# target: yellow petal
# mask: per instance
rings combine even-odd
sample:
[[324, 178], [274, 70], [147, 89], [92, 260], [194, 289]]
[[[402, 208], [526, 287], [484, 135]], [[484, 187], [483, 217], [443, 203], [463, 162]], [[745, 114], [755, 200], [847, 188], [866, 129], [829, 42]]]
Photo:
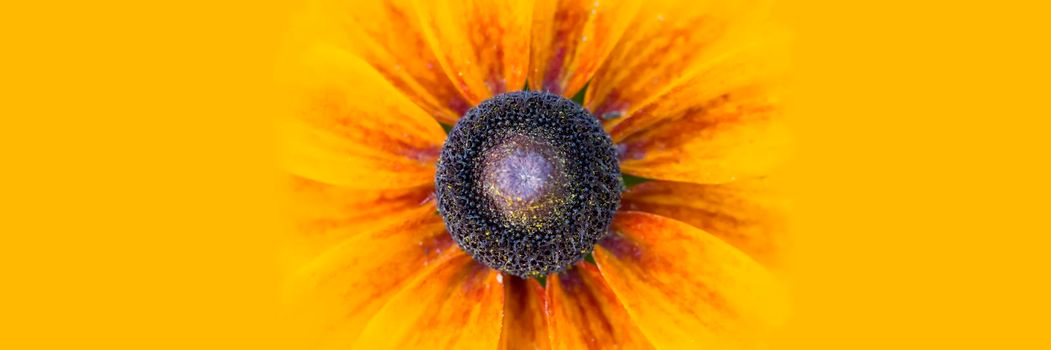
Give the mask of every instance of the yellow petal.
[[436, 212], [435, 204], [431, 198], [434, 186], [425, 186], [401, 189], [384, 189], [376, 190], [344, 188], [293, 176], [288, 183], [289, 194], [285, 211], [291, 222], [288, 238], [284, 244], [288, 266], [297, 266], [302, 261], [311, 259], [337, 243], [357, 235], [401, 226], [405, 227], [428, 222], [433, 223], [441, 221]]
[[705, 60], [703, 65], [699, 65], [669, 86], [662, 86], [658, 94], [651, 95], [649, 100], [637, 104], [622, 117], [605, 121], [605, 125], [615, 142], [619, 141], [666, 121], [673, 121], [706, 110], [736, 105], [765, 104], [772, 108], [777, 108], [788, 70], [787, 45], [788, 41], [784, 33], [768, 27], [761, 27], [748, 37], [741, 36], [733, 44], [732, 48], [723, 50], [719, 56]]
[[378, 71], [400, 91], [431, 115], [444, 123], [453, 124], [471, 105], [464, 99], [442, 69], [438, 59], [424, 39], [420, 21], [410, 0], [323, 0], [316, 2], [316, 7], [306, 24], [317, 30], [308, 34], [311, 40], [322, 41], [351, 51], [361, 57]]
[[589, 263], [579, 263], [573, 268], [565, 272], [549, 277], [547, 289], [549, 299], [550, 323], [553, 344], [552, 349], [652, 349], [653, 347], [639, 330], [603, 279], [596, 267]]
[[296, 88], [300, 98], [293, 111], [294, 117], [279, 124], [281, 140], [281, 159], [284, 167], [295, 175], [322, 182], [356, 188], [403, 188], [424, 185], [433, 182], [434, 165], [445, 136], [439, 124], [387, 82], [378, 72], [361, 59], [338, 49], [318, 48], [308, 58], [300, 75], [301, 85]]
[[529, 75], [531, 89], [546, 91], [571, 97], [587, 83], [617, 42], [641, 4], [640, 0], [611, 0], [607, 1], [579, 0], [537, 0], [533, 17], [531, 64]]
[[678, 119], [669, 120], [619, 140], [618, 147], [621, 153], [621, 167], [623, 172], [648, 178], [695, 183], [725, 183], [741, 178], [765, 176], [783, 162], [790, 151], [789, 134], [776, 100], [761, 89], [736, 90], [699, 107], [685, 110]]
[[442, 67], [454, 84], [471, 103], [477, 104], [495, 94], [520, 90], [524, 85], [529, 62], [530, 29], [533, 7], [533, 0], [512, 1], [494, 0], [417, 0], [415, 4], [422, 20], [424, 36], [437, 54]]
[[[631, 82], [622, 89], [613, 90], [591, 102], [597, 115], [624, 114], [618, 118], [606, 120], [604, 126], [620, 149], [623, 172], [650, 178], [692, 183], [724, 183], [740, 178], [766, 175], [789, 154], [789, 140], [784, 122], [780, 92], [784, 84], [787, 69], [786, 40], [784, 34], [763, 23], [751, 21], [744, 13], [748, 2], [740, 3], [727, 2], [724, 8], [710, 6], [694, 6], [702, 10], [691, 12], [691, 6], [664, 21], [695, 23], [701, 32], [711, 31], [710, 36], [682, 55], [670, 55], [666, 60], [678, 62], [644, 67], [642, 72], [630, 78], [653, 82], [648, 89]], [[687, 37], [682, 45], [692, 45]]]
[[370, 320], [384, 305], [416, 276], [423, 275], [430, 269], [463, 254], [448, 235], [440, 218], [435, 216], [432, 220], [357, 235], [340, 243], [303, 267], [290, 277], [287, 283], [286, 302], [290, 312], [295, 339], [306, 348], [314, 348], [318, 345], [329, 347], [345, 347], [355, 340]]
[[677, 349], [716, 348], [748, 348], [760, 345], [767, 336], [784, 321], [787, 313], [786, 295], [781, 287], [761, 265], [726, 243], [690, 225], [656, 215], [636, 212], [622, 212], [614, 219], [613, 234], [595, 250], [594, 258], [606, 281], [641, 330], [656, 348]]
[[524, 279], [510, 275], [504, 274], [502, 279], [505, 283], [504, 314], [500, 345], [500, 349], [550, 349], [550, 344], [545, 313], [546, 297], [544, 289], [535, 279]]
[[447, 262], [415, 280], [394, 297], [388, 303], [372, 320], [352, 349], [492, 349], [497, 348], [500, 336], [504, 294], [501, 274], [475, 262], [470, 256], [462, 255]]
[[785, 237], [785, 207], [784, 200], [766, 179], [747, 179], [719, 185], [707, 185], [659, 181], [652, 181], [633, 186], [622, 195], [621, 210], [646, 212], [656, 214], [690, 224], [727, 242], [768, 266], [775, 266]]
[[652, 98], [677, 85], [683, 80], [704, 69], [721, 56], [743, 42], [739, 37], [751, 30], [756, 19], [765, 17], [765, 0], [725, 1], [653, 0], [645, 3], [603, 65], [595, 75], [588, 89], [586, 105], [597, 117], [609, 119], [628, 114]]

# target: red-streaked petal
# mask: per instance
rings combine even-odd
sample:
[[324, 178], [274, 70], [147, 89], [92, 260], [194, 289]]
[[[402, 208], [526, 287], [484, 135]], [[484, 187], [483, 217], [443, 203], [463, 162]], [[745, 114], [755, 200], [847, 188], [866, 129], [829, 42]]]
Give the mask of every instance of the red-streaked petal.
[[416, 227], [420, 225], [441, 225], [441, 219], [436, 213], [436, 208], [432, 198], [434, 186], [424, 186], [413, 188], [372, 190], [343, 188], [299, 177], [292, 176], [288, 185], [289, 192], [284, 209], [290, 220], [290, 233], [284, 243], [287, 266], [294, 267], [342, 241], [357, 235], [398, 227]]
[[594, 258], [606, 281], [641, 330], [656, 348], [680, 349], [687, 348], [733, 348], [758, 346], [787, 316], [787, 297], [782, 287], [761, 265], [728, 244], [690, 225], [656, 215], [637, 212], [621, 212], [614, 220], [611, 235], [595, 250]]
[[342, 50], [329, 47], [320, 47], [307, 57], [302, 74], [298, 75], [301, 85], [294, 90], [302, 95], [293, 112], [295, 117], [282, 122], [279, 129], [281, 136], [281, 159], [284, 167], [295, 175], [322, 182], [353, 188], [404, 188], [425, 185], [433, 182], [434, 165], [446, 134], [437, 122], [393, 87], [373, 68], [361, 59]]
[[641, 7], [634, 19], [593, 79], [589, 86], [585, 105], [598, 117], [608, 119], [627, 114], [640, 107], [647, 101], [674, 87], [697, 72], [703, 70], [720, 57], [740, 44], [740, 34], [749, 32], [755, 19], [764, 17], [766, 7], [759, 4], [769, 1], [763, 0], [729, 1], [651, 0]]
[[618, 147], [621, 154], [621, 170], [626, 173], [648, 178], [691, 183], [724, 183], [740, 179], [767, 175], [788, 157], [790, 142], [788, 130], [774, 101], [767, 100], [766, 95], [733, 97], [716, 101], [705, 108], [694, 110], [681, 118], [661, 124], [631, 136], [619, 142]]
[[298, 270], [288, 279], [286, 301], [292, 317], [295, 339], [307, 349], [318, 345], [328, 347], [345, 347], [354, 341], [377, 312], [416, 276], [425, 274], [436, 266], [441, 266], [451, 259], [466, 256], [455, 244], [445, 230], [441, 219], [410, 225], [357, 235], [340, 243]]
[[605, 121], [605, 126], [616, 143], [640, 132], [666, 121], [672, 121], [708, 110], [732, 108], [736, 106], [764, 104], [772, 108], [777, 107], [788, 69], [787, 38], [783, 33], [763, 26], [748, 37], [735, 42], [732, 49], [728, 49], [719, 56], [708, 60], [703, 67], [697, 67], [693, 72], [659, 94], [631, 109], [625, 116]]
[[571, 97], [587, 83], [617, 42], [641, 4], [640, 0], [615, 0], [607, 1], [577, 0], [537, 0], [533, 17], [532, 44], [529, 78], [531, 89], [546, 91]]
[[530, 30], [533, 8], [533, 0], [512, 1], [496, 0], [417, 0], [415, 3], [423, 24], [423, 34], [433, 49], [446, 73], [469, 102], [477, 104], [496, 94], [520, 90], [524, 85], [529, 62]]
[[499, 344], [504, 298], [502, 278], [499, 273], [476, 262], [468, 255], [461, 255], [418, 278], [391, 299], [385, 307], [373, 318], [352, 349], [495, 349]]
[[445, 74], [437, 57], [424, 39], [420, 21], [410, 0], [324, 0], [317, 2], [317, 8], [310, 19], [303, 21], [315, 30], [308, 34], [311, 40], [321, 41], [345, 48], [363, 58], [404, 94], [435, 118], [447, 124], [452, 124], [471, 107]]
[[552, 349], [652, 349], [653, 347], [639, 330], [603, 279], [596, 267], [589, 263], [579, 263], [572, 269], [549, 277], [547, 288], [549, 303], [551, 337], [553, 342]]
[[550, 344], [545, 313], [546, 297], [544, 289], [535, 279], [524, 279], [505, 274], [502, 277], [505, 284], [505, 306], [500, 345], [500, 349], [550, 349]]
[[660, 215], [690, 224], [724, 240], [768, 266], [776, 266], [785, 237], [785, 199], [779, 195], [769, 179], [747, 179], [719, 185], [707, 185], [658, 181], [652, 181], [633, 186], [623, 194], [621, 210], [646, 212]]

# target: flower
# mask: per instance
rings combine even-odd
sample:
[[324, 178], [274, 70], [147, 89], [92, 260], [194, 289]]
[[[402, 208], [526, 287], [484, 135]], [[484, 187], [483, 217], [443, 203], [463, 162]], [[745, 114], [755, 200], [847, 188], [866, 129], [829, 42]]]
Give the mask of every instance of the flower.
[[624, 0], [579, 1], [320, 0], [300, 26], [306, 44], [296, 46], [294, 110], [280, 125], [282, 166], [292, 175], [288, 209], [292, 223], [284, 257], [288, 272], [286, 300], [295, 332], [303, 347], [349, 348], [655, 348], [748, 347], [760, 344], [787, 317], [785, 295], [771, 269], [777, 268], [783, 220], [767, 177], [783, 156], [786, 138], [777, 94], [784, 69], [781, 35], [766, 24], [767, 5], [760, 1]]

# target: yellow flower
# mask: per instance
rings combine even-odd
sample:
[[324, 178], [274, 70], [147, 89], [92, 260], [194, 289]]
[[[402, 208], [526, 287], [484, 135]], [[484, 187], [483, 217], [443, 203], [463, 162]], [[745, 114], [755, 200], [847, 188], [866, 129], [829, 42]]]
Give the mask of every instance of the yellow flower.
[[760, 1], [630, 0], [445, 1], [321, 0], [305, 22], [308, 43], [298, 47], [296, 106], [293, 117], [281, 123], [283, 165], [292, 176], [289, 203], [293, 225], [287, 245], [287, 303], [303, 348], [660, 348], [749, 347], [757, 345], [786, 317], [785, 295], [768, 269], [776, 267], [782, 223], [766, 177], [782, 155], [785, 140], [777, 94], [784, 62], [778, 33], [765, 24], [768, 6]]

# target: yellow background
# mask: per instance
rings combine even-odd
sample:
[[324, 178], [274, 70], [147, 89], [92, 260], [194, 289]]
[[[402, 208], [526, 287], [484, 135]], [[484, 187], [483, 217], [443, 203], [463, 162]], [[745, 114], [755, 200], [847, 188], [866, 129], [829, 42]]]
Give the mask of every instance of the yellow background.
[[[0, 348], [269, 348], [281, 345], [274, 301], [279, 278], [269, 257], [275, 248], [275, 180], [269, 131], [276, 91], [271, 76], [290, 14], [299, 2], [253, 2], [141, 4], [107, 2], [9, 4], [0, 13], [0, 282]], [[795, 34], [796, 90], [790, 114], [798, 142], [798, 155], [789, 168], [795, 200], [793, 284], [796, 316], [775, 343], [776, 348], [1048, 348], [1048, 219], [1049, 88], [1047, 10], [1035, 2], [1003, 1], [968, 6], [956, 1], [901, 2], [782, 1], [777, 15]]]

